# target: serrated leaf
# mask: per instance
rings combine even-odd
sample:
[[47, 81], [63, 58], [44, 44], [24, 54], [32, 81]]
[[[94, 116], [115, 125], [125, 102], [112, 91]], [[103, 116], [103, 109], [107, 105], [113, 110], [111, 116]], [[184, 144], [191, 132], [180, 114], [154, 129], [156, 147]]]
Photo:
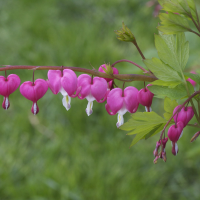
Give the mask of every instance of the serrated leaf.
[[155, 45], [158, 52], [158, 54], [161, 60], [167, 65], [168, 65], [174, 69], [174, 70], [182, 73], [183, 68], [184, 69], [189, 57], [189, 47], [184, 35], [185, 34], [177, 34], [176, 41], [175, 38], [173, 35], [163, 35], [161, 32], [160, 35], [155, 35]]
[[178, 73], [167, 65], [165, 64], [160, 60], [156, 58], [151, 58], [153, 59], [145, 59], [144, 62], [148, 69], [153, 72], [155, 76], [159, 79], [163, 81], [177, 81], [181, 82], [181, 78]]
[[173, 88], [182, 83], [183, 82], [180, 82], [176, 81], [178, 82], [172, 81], [167, 81], [157, 80], [150, 83], [153, 85], [164, 86], [168, 86], [169, 88]]
[[191, 27], [190, 29], [189, 23], [186, 17], [176, 14], [172, 13], [169, 12], [168, 14], [164, 13], [161, 13], [160, 12], [159, 17], [161, 21], [161, 26], [158, 27], [159, 31], [160, 29], [160, 27], [168, 27], [172, 26], [174, 32], [177, 28], [177, 30], [179, 33], [182, 29], [182, 32], [190, 31], [191, 33]]
[[193, 80], [197, 83], [200, 84], [200, 75], [191, 73], [184, 72], [184, 75], [188, 77], [186, 78], [191, 78]]

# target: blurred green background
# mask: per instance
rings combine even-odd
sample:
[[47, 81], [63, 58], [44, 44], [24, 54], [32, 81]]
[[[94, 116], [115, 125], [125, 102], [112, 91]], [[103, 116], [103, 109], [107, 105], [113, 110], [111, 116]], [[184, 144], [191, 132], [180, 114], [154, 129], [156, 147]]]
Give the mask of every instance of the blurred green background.
[[[2, 107], [0, 117], [1, 122], [0, 143], [0, 200], [103, 200], [137, 200], [156, 199], [169, 200], [200, 199], [199, 185], [200, 168], [200, 140], [190, 143], [190, 139], [197, 130], [193, 128], [185, 129], [184, 135], [178, 143], [180, 151], [176, 157], [171, 154], [171, 143], [167, 143], [167, 163], [160, 160], [157, 165], [153, 164], [153, 153], [159, 134], [145, 141], [141, 141], [129, 149], [132, 138], [122, 131], [116, 128], [117, 116], [109, 116], [105, 109], [105, 103], [101, 104], [94, 102], [93, 113], [89, 118], [85, 112], [87, 100], [72, 99], [71, 109], [67, 112], [61, 102], [61, 94], [55, 95], [49, 90], [46, 94], [38, 103], [40, 110], [37, 116], [33, 116], [31, 112], [32, 102], [27, 100], [21, 95], [19, 89], [10, 96], [11, 107], [6, 112]], [[112, 63], [121, 59], [129, 59], [144, 66], [140, 56], [132, 44], [120, 42], [116, 38], [114, 30], [121, 28], [122, 20], [131, 29], [137, 39], [139, 45], [147, 58], [157, 56], [154, 46], [154, 37], [159, 20], [153, 16], [154, 6], [146, 7], [147, 0], [112, 0], [108, 1], [80, 0], [0, 0], [0, 63], [14, 65], [40, 65], [71, 66], [82, 67], [92, 69], [91, 65], [97, 69], [100, 65], [106, 62]], [[187, 38], [190, 42], [190, 59], [187, 67], [196, 66], [200, 60], [200, 41], [198, 37], [187, 33]], [[121, 73], [143, 73], [128, 63], [116, 65]], [[32, 79], [32, 70], [15, 70], [8, 72], [18, 74], [23, 82]], [[162, 116], [163, 112], [163, 100], [155, 99], [151, 108]], [[47, 70], [35, 72], [36, 78], [47, 79]], [[135, 82], [130, 84], [141, 90], [143, 83]], [[128, 112], [125, 116], [125, 122], [131, 116]], [[138, 111], [144, 111], [144, 107], [140, 106]]]

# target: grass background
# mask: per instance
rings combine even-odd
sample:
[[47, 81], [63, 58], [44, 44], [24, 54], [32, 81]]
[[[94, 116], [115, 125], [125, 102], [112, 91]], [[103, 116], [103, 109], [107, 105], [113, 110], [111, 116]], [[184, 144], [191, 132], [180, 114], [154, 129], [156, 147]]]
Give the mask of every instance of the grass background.
[[[157, 135], [145, 141], [141, 141], [129, 149], [132, 138], [116, 128], [117, 116], [108, 116], [104, 104], [94, 103], [93, 114], [88, 118], [85, 112], [87, 100], [72, 99], [71, 109], [67, 112], [61, 104], [62, 95], [53, 95], [50, 90], [46, 94], [38, 103], [40, 110], [38, 116], [33, 116], [30, 110], [33, 103], [25, 99], [18, 90], [10, 96], [11, 107], [7, 111], [0, 109], [0, 200], [53, 200], [57, 199], [64, 200], [119, 200], [158, 199], [169, 200], [199, 199], [200, 154], [199, 139], [192, 144], [188, 142], [197, 129], [192, 128], [186, 129], [183, 136], [179, 142], [179, 153], [175, 158], [171, 153], [171, 146], [169, 141], [167, 147], [167, 164], [160, 160], [157, 165], [153, 164], [153, 151], [159, 136]], [[105, 62], [111, 63], [121, 59], [129, 59], [144, 66], [140, 56], [132, 44], [121, 42], [117, 40], [113, 30], [120, 29], [122, 21], [130, 27], [146, 57], [150, 58], [157, 55], [154, 45], [154, 35], [157, 31], [158, 19], [153, 17], [154, 6], [150, 8], [146, 6], [146, 0], [135, 0], [131, 1], [123, 0], [98, 1], [86, 0], [9, 0], [5, 1], [0, 0], [0, 63], [15, 65], [42, 65], [71, 66], [82, 67], [91, 69], [90, 62], [96, 69]], [[191, 44], [190, 57], [187, 67], [195, 67], [199, 62], [200, 49], [199, 49], [200, 41], [198, 37], [187, 33], [187, 38]], [[121, 73], [137, 73], [142, 74], [142, 72], [130, 64], [126, 63], [116, 65]], [[32, 70], [14, 70], [9, 72], [19, 74], [22, 82], [32, 79]], [[159, 99], [154, 99], [152, 109], [162, 115], [163, 113], [163, 101]], [[35, 77], [47, 79], [47, 70], [35, 72]], [[144, 84], [137, 82], [130, 83], [140, 90]], [[127, 113], [124, 120], [128, 120], [131, 115]], [[141, 105], [139, 111], [145, 110]]]

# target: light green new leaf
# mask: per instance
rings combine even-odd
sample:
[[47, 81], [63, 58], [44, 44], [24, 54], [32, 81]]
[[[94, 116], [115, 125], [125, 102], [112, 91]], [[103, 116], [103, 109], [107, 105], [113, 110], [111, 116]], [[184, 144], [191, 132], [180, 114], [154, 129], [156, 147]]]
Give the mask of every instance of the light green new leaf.
[[149, 137], [153, 137], [152, 136], [157, 134], [158, 133], [164, 128], [165, 124], [160, 124], [158, 125], [151, 131], [146, 135], [145, 136], [145, 140], [149, 138]]
[[166, 112], [164, 114], [164, 118], [167, 120], [169, 120], [172, 116], [170, 113]]
[[186, 76], [186, 80], [188, 78], [190, 78], [200, 85], [200, 75], [191, 73], [184, 72], [184, 75]]
[[176, 81], [178, 82], [172, 81], [167, 81], [157, 80], [150, 83], [153, 85], [164, 86], [168, 86], [169, 88], [173, 88], [182, 83], [183, 82], [180, 82]]
[[155, 76], [159, 79], [163, 81], [177, 81], [181, 82], [181, 78], [177, 72], [167, 65], [165, 64], [160, 60], [156, 58], [151, 58], [153, 59], [145, 59], [144, 62], [148, 69], [153, 72]]
[[194, 0], [187, 0], [187, 2], [189, 6], [192, 16], [197, 23], [198, 24], [199, 19], [196, 6]]

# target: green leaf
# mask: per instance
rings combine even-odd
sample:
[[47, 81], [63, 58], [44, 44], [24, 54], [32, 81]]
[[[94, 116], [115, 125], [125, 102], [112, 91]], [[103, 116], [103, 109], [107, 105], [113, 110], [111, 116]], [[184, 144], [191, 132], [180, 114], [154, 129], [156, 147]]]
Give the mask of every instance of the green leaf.
[[184, 34], [177, 34], [176, 39], [175, 41], [175, 37], [172, 35], [162, 35], [162, 33], [159, 34], [161, 35], [155, 35], [155, 45], [158, 52], [158, 54], [160, 58], [163, 62], [171, 67], [175, 70], [182, 73], [183, 68], [184, 69], [189, 57], [189, 48], [188, 41], [187, 43]]
[[163, 32], [163, 29], [160, 27], [167, 27], [169, 29], [171, 27], [173, 32], [177, 33], [190, 31], [190, 32], [192, 31], [189, 25], [189, 23], [186, 17], [176, 14], [172, 13], [171, 13], [169, 12], [168, 14], [164, 13], [160, 13], [159, 16], [159, 17], [161, 21], [161, 25], [163, 26], [158, 26], [158, 29], [164, 33], [167, 34], [169, 33]]
[[189, 6], [192, 16], [197, 23], [198, 25], [199, 19], [196, 6], [194, 0], [187, 0], [187, 2]]
[[133, 114], [131, 119], [120, 127], [120, 129], [128, 131], [132, 131], [127, 134], [127, 135], [131, 135], [136, 134], [136, 135], [131, 145], [131, 146], [135, 144], [141, 139], [142, 139], [147, 135], [148, 135], [147, 138], [154, 134], [158, 133], [157, 131], [161, 126], [162, 125], [167, 123], [167, 121], [160, 116], [154, 112], [138, 112]]
[[181, 78], [177, 72], [167, 65], [165, 64], [160, 60], [156, 58], [151, 58], [153, 59], [145, 59], [144, 62], [148, 69], [153, 72], [155, 76], [159, 79], [163, 81], [168, 81], [181, 82]]
[[184, 85], [182, 84], [178, 85], [177, 87], [173, 88], [169, 88], [165, 86], [149, 86], [148, 88], [151, 92], [155, 94], [155, 96], [159, 98], [163, 98], [168, 97], [173, 100], [174, 99], [179, 99], [183, 98], [187, 96], [187, 93]]
[[172, 81], [167, 81], [157, 80], [153, 82], [150, 83], [153, 85], [164, 86], [168, 86], [169, 88], [173, 88], [182, 83], [183, 82], [180, 82], [176, 81], [178, 82]]
[[174, 108], [179, 105], [178, 104], [175, 100], [173, 100], [169, 99], [171, 98], [166, 97], [164, 101], [164, 109], [166, 112], [164, 114], [165, 119], [168, 120], [172, 117]]
[[184, 72], [185, 77], [186, 75], [186, 79], [189, 78], [190, 78], [196, 82], [196, 83], [200, 84], [200, 75], [191, 73]]
[[165, 124], [160, 124], [158, 125], [151, 131], [146, 135], [145, 136], [145, 140], [149, 138], [150, 137], [151, 137], [156, 134], [158, 133], [164, 128]]
[[169, 113], [173, 114], [173, 111], [176, 106], [178, 106], [178, 103], [174, 100], [169, 99], [171, 98], [166, 97], [164, 101], [164, 110]]
[[180, 67], [181, 65], [181, 67], [183, 71], [185, 67], [189, 58], [189, 43], [190, 42], [186, 41], [185, 35], [184, 33], [180, 33], [176, 35], [176, 44], [177, 54], [177, 58], [179, 62]]

